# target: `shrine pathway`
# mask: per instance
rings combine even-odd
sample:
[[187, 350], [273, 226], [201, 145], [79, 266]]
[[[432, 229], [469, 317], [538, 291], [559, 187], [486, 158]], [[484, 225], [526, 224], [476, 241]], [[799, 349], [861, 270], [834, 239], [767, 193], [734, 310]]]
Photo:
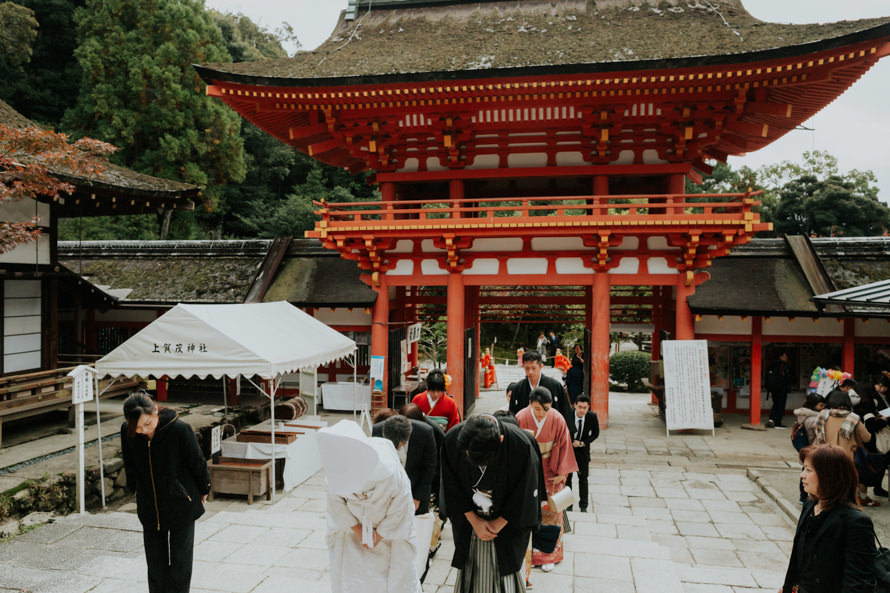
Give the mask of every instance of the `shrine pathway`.
[[[533, 590], [610, 593], [746, 593], [778, 590], [787, 562], [797, 505], [788, 502], [761, 477], [795, 483], [796, 461], [785, 431], [750, 432], [739, 429], [744, 418], [729, 417], [714, 437], [704, 432], [666, 436], [663, 424], [645, 395], [614, 393], [611, 399], [610, 426], [593, 445], [590, 479], [591, 513], [569, 513], [574, 532], [565, 536], [565, 560], [550, 573], [532, 570]], [[273, 504], [262, 500], [249, 506], [241, 498], [220, 498], [207, 505], [208, 513], [197, 523], [193, 591], [239, 593], [329, 593], [328, 555], [324, 540], [324, 479], [321, 471]], [[146, 591], [140, 526], [131, 505], [118, 511], [61, 518], [0, 545], [0, 591], [116, 593]], [[453, 549], [450, 530], [446, 528], [443, 545], [432, 563], [423, 590], [428, 593], [452, 592], [455, 572], [449, 565]], [[505, 403], [503, 388], [482, 393], [475, 412], [490, 412]], [[500, 386], [522, 377], [520, 368], [498, 366]]]

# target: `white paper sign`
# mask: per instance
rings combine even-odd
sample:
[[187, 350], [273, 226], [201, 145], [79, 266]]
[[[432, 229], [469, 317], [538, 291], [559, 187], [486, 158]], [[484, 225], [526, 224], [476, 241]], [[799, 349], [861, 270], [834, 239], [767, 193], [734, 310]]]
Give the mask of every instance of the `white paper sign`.
[[382, 379], [384, 375], [384, 368], [385, 356], [371, 356], [370, 367], [369, 372], [371, 380], [372, 391], [382, 391], [383, 387]]
[[663, 351], [665, 384], [666, 422], [667, 430], [690, 429], [714, 430], [711, 400], [707, 344], [707, 340], [671, 340], [662, 343]]
[[405, 374], [409, 370], [408, 351], [408, 342], [405, 340], [401, 340], [400, 344], [401, 360], [400, 372]]
[[421, 324], [419, 323], [408, 326], [406, 334], [408, 345], [418, 342], [420, 340], [421, 332]]
[[219, 425], [212, 427], [211, 434], [211, 455], [215, 454], [221, 450], [221, 437], [222, 427]]
[[80, 365], [69, 373], [68, 376], [72, 377], [72, 404], [79, 404], [88, 402], [94, 400], [94, 378], [90, 367], [84, 365]]

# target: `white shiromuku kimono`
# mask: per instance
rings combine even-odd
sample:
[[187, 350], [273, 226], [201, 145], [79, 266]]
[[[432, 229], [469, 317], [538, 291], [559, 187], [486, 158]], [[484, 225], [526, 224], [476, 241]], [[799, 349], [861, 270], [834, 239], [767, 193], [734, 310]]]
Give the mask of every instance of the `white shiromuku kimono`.
[[[421, 587], [414, 560], [417, 554], [414, 531], [414, 508], [410, 482], [391, 442], [384, 439], [367, 437], [358, 425], [345, 419], [333, 427], [320, 430], [317, 436], [318, 447], [326, 470], [327, 500], [327, 529], [326, 538], [330, 555], [330, 576], [333, 593], [420, 593]], [[351, 527], [362, 524], [361, 542]], [[375, 546], [371, 546], [375, 529], [382, 540]]]

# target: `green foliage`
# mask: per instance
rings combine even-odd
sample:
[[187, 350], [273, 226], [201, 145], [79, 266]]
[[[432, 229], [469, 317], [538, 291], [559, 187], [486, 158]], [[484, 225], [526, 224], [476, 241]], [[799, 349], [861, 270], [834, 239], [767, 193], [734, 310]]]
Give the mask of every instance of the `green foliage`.
[[313, 213], [317, 208], [312, 202], [324, 199], [331, 203], [339, 203], [369, 200], [374, 197], [374, 190], [364, 182], [366, 174], [353, 177], [341, 169], [326, 166], [315, 160], [308, 160], [309, 169], [305, 181], [295, 186], [284, 200], [249, 201], [247, 213], [237, 215], [237, 219], [250, 236], [265, 238], [281, 236], [302, 237], [304, 231], [312, 229], [318, 217]]
[[141, 215], [67, 218], [59, 219], [58, 230], [58, 236], [61, 241], [116, 240], [157, 240], [159, 227], [156, 214]]
[[221, 13], [212, 9], [210, 13], [214, 21], [220, 30], [226, 47], [233, 62], [243, 62], [267, 59], [286, 58], [287, 54], [283, 48], [277, 35], [258, 25], [242, 14]]
[[638, 392], [643, 390], [642, 379], [648, 377], [649, 371], [649, 363], [652, 357], [649, 353], [637, 351], [626, 351], [616, 353], [611, 356], [609, 361], [610, 379], [617, 383], [626, 384], [629, 391]]
[[74, 53], [84, 73], [77, 104], [65, 117], [65, 125], [91, 133], [121, 147], [119, 162], [138, 171], [205, 187], [206, 208], [213, 209], [223, 184], [244, 179], [245, 169], [239, 116], [220, 101], [204, 95], [203, 84], [192, 67], [192, 63], [225, 62], [230, 60], [219, 29], [200, 0], [148, 0], [141, 2], [122, 0], [87, 0], [86, 5], [74, 12], [80, 43]]
[[3, 520], [13, 515], [15, 511], [14, 506], [14, 502], [12, 496], [8, 494], [0, 494], [0, 520]]
[[718, 192], [741, 193], [749, 188], [765, 190], [758, 198], [763, 203], [758, 209], [763, 221], [774, 223], [773, 231], [760, 234], [767, 236], [790, 234], [807, 234], [813, 236], [857, 236], [880, 235], [890, 226], [890, 211], [886, 205], [879, 201], [876, 175], [870, 171], [851, 170], [845, 173], [840, 172], [836, 157], [825, 151], [805, 151], [801, 162], [785, 161], [762, 167], [755, 171], [745, 167], [735, 171], [725, 164], [717, 164], [713, 173], [699, 187], [687, 182], [688, 193], [713, 193]]
[[28, 118], [43, 124], [57, 125], [61, 121], [65, 111], [73, 106], [78, 95], [81, 76], [80, 66], [74, 57], [74, 50], [76, 46], [76, 29], [73, 22], [74, 8], [84, 5], [84, 0], [20, 0], [20, 4], [32, 9], [39, 24], [38, 34], [33, 46], [31, 60], [21, 68], [14, 67], [0, 59], [0, 97]]
[[9, 2], [0, 2], [0, 63], [15, 68], [19, 68], [30, 60], [32, 55], [32, 43], [37, 37], [38, 22], [35, 17], [34, 11], [20, 4]]

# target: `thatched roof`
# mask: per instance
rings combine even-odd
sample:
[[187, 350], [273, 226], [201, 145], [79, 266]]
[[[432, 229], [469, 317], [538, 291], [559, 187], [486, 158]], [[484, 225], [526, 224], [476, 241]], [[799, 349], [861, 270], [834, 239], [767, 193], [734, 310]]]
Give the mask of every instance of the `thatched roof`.
[[[754, 239], [749, 244], [734, 248], [730, 255], [716, 259], [708, 270], [710, 279], [698, 287], [689, 300], [690, 308], [696, 313], [815, 315], [819, 309], [811, 299], [815, 294], [787, 243], [782, 239]], [[866, 284], [890, 278], [890, 237], [861, 237], [857, 238], [811, 238], [814, 249], [828, 276], [838, 289]]]
[[516, 0], [492, 2], [452, 2], [392, 2], [362, 4], [355, 20], [340, 19], [329, 39], [313, 51], [301, 52], [292, 58], [235, 64], [207, 64], [200, 68], [205, 78], [263, 84], [292, 84], [319, 85], [368, 82], [366, 78], [401, 80], [452, 79], [541, 72], [558, 73], [562, 67], [573, 71], [630, 70], [652, 67], [732, 63], [814, 51], [890, 34], [890, 17], [822, 24], [794, 25], [762, 22], [750, 15], [739, 0]]
[[[103, 172], [96, 174], [73, 173], [64, 169], [52, 169], [53, 175], [75, 186], [75, 193], [90, 196], [100, 193], [106, 199], [104, 205], [107, 206], [107, 199], [114, 198], [114, 213], [126, 214], [134, 210], [140, 213], [147, 208], [162, 206], [172, 207], [180, 209], [191, 209], [195, 206], [187, 198], [196, 198], [200, 192], [200, 188], [191, 184], [146, 175], [118, 165], [106, 163]], [[0, 99], [0, 125], [17, 128], [41, 127], [19, 113], [6, 103]], [[154, 202], [147, 207], [143, 199], [163, 199], [163, 203]], [[74, 205], [67, 200], [64, 205], [73, 209]], [[87, 210], [86, 215], [101, 213]], [[23, 161], [27, 161], [27, 155], [19, 155]], [[136, 200], [135, 204], [130, 204], [128, 200]], [[112, 212], [103, 211], [102, 215]]]

